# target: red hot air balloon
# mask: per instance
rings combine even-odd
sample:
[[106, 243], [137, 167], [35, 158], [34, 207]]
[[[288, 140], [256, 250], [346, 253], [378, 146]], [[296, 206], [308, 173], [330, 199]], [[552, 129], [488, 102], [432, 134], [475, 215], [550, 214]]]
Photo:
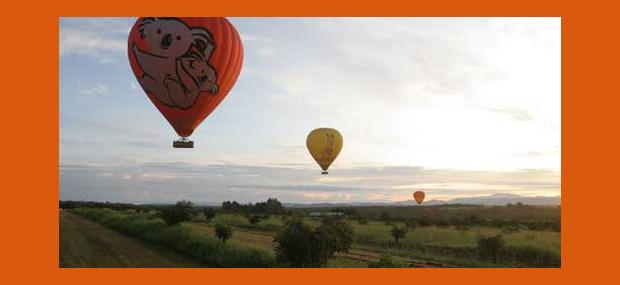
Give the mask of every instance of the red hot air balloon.
[[417, 204], [421, 204], [423, 202], [425, 195], [426, 194], [422, 191], [417, 191], [413, 193], [413, 196], [417, 203]]
[[219, 17], [193, 18], [168, 18], [142, 17], [137, 20], [130, 32], [128, 40], [128, 56], [131, 67], [138, 81], [149, 98], [171, 125], [181, 138], [173, 143], [174, 147], [193, 148], [193, 142], [187, 139], [195, 129], [221, 102], [231, 90], [240, 73], [243, 60], [243, 49], [241, 40], [236, 30], [227, 19]]

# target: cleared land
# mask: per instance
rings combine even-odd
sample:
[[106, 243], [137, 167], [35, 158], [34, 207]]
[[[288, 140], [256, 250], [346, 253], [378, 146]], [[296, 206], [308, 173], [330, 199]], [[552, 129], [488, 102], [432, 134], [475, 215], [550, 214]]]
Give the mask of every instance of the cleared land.
[[60, 267], [206, 267], [203, 263], [182, 256], [166, 248], [144, 242], [140, 240], [122, 235], [115, 231], [66, 211], [60, 211]]

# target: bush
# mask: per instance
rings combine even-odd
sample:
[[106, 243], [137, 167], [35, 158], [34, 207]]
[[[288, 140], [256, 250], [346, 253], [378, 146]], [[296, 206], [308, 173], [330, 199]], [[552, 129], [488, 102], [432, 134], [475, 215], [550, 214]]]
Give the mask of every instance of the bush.
[[407, 232], [407, 228], [403, 227], [393, 226], [391, 229], [391, 234], [394, 239], [395, 239], [395, 243], [398, 243], [399, 239], [403, 238], [405, 237]]
[[179, 224], [182, 222], [187, 221], [193, 216], [197, 214], [191, 202], [183, 200], [178, 202], [172, 206], [167, 206], [160, 210], [159, 215], [169, 226], [174, 226]]
[[329, 245], [333, 251], [338, 252], [348, 252], [353, 242], [353, 227], [347, 222], [343, 219], [337, 218], [323, 219], [323, 224], [316, 229], [317, 232], [324, 232], [325, 236], [329, 241]]
[[386, 226], [387, 225], [391, 224], [392, 220], [392, 218], [389, 212], [383, 212], [380, 216], [380, 220], [384, 222], [385, 222]]
[[248, 219], [249, 223], [253, 225], [255, 225], [259, 222], [260, 222], [261, 219], [259, 215], [251, 215]]
[[279, 244], [276, 248], [276, 258], [279, 263], [285, 266], [298, 267], [319, 267], [326, 264], [329, 258], [333, 256], [336, 250], [347, 250], [351, 243], [347, 240], [343, 241], [337, 233], [337, 226], [331, 225], [321, 225], [315, 230], [303, 222], [299, 219], [290, 219], [285, 224], [283, 228], [276, 234], [275, 241]]
[[483, 237], [479, 237], [477, 249], [479, 258], [481, 260], [497, 262], [501, 254], [505, 244], [502, 234], [497, 234], [499, 235]]
[[510, 246], [505, 248], [502, 252], [502, 261], [509, 261], [513, 263], [522, 264], [526, 265], [530, 267], [560, 267], [561, 263], [560, 256], [548, 251], [541, 249], [529, 246], [518, 247], [514, 246]]
[[275, 267], [275, 257], [271, 251], [256, 247], [225, 244], [214, 238], [203, 234], [183, 225], [173, 227], [169, 227], [163, 220], [150, 218], [142, 214], [124, 214], [108, 209], [75, 209], [73, 212], [121, 232], [170, 248], [180, 253], [203, 261], [214, 267]]
[[387, 255], [383, 255], [379, 261], [371, 262], [368, 265], [369, 268], [398, 268], [409, 267], [404, 263], [399, 261], [395, 261], [392, 256]]
[[206, 221], [209, 222], [215, 217], [215, 211], [211, 208], [204, 208], [203, 211], [204, 216]]
[[227, 239], [229, 239], [232, 235], [232, 228], [228, 226], [220, 224], [217, 224], [215, 227], [215, 234], [218, 239], [225, 243]]

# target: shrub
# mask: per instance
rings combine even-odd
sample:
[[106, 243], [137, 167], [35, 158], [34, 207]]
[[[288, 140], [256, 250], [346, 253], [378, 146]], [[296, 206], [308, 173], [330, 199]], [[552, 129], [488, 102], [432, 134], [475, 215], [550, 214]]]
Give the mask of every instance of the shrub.
[[348, 240], [342, 241], [336, 232], [338, 227], [333, 225], [321, 225], [315, 230], [303, 222], [299, 219], [290, 219], [285, 224], [283, 228], [276, 234], [275, 241], [279, 244], [276, 248], [276, 258], [278, 262], [286, 266], [297, 267], [319, 267], [326, 264], [329, 258], [333, 256], [336, 250], [348, 250]]
[[395, 243], [398, 243], [399, 239], [403, 238], [405, 237], [407, 232], [407, 228], [403, 227], [393, 226], [391, 229], [391, 234], [394, 239], [395, 239]]
[[248, 219], [248, 222], [249, 220], [250, 224], [255, 225], [259, 222], [260, 222], [261, 219], [259, 215], [251, 215]]
[[406, 267], [408, 266], [404, 263], [399, 261], [395, 261], [392, 256], [387, 255], [383, 255], [379, 261], [371, 262], [368, 265], [369, 268], [401, 268]]
[[203, 234], [183, 225], [173, 227], [169, 227], [163, 220], [150, 218], [139, 214], [122, 214], [109, 209], [75, 209], [74, 212], [87, 218], [124, 233], [155, 243], [168, 247], [180, 253], [203, 261], [214, 267], [275, 267], [275, 257], [271, 251], [252, 246], [233, 245], [222, 243], [217, 239]]
[[225, 243], [227, 239], [229, 239], [232, 235], [232, 228], [228, 226], [220, 224], [217, 224], [215, 227], [215, 234], [218, 239]]
[[502, 250], [503, 250], [505, 243], [502, 234], [497, 235], [493, 236], [482, 237], [484, 236], [479, 237], [477, 249], [479, 258], [480, 260], [484, 260], [496, 262], [499, 258]]
[[517, 246], [506, 246], [502, 252], [502, 256], [501, 260], [519, 264], [523, 264], [532, 267], [560, 267], [561, 263], [560, 256], [546, 250], [540, 249], [535, 247], [527, 246], [515, 247]]
[[408, 228], [415, 229], [416, 225], [417, 227], [417, 223], [416, 219], [410, 218], [411, 219], [407, 219], [406, 223], [405, 223]]
[[159, 215], [169, 226], [174, 226], [179, 224], [190, 219], [196, 212], [191, 202], [183, 200], [178, 202], [172, 206], [167, 206], [160, 210]]
[[338, 252], [347, 252], [351, 246], [353, 242], [353, 228], [348, 222], [343, 219], [337, 218], [330, 219], [324, 219], [323, 224], [316, 229], [317, 232], [324, 232], [325, 236], [329, 241], [329, 245], [333, 251]]
[[207, 222], [210, 222], [215, 216], [215, 211], [211, 208], [204, 208], [203, 211], [203, 213]]
[[391, 224], [392, 218], [389, 212], [383, 212], [380, 216], [380, 220], [384, 222], [388, 225]]

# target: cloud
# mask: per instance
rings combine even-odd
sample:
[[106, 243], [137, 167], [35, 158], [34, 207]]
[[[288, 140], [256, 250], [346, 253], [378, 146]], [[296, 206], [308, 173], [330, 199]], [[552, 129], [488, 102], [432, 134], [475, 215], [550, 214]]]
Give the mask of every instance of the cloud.
[[[559, 128], [551, 129], [547, 126], [558, 126], [560, 119], [559, 36], [559, 19], [531, 18], [316, 18], [309, 19], [266, 18], [262, 19], [234, 19], [247, 45], [246, 65], [252, 70], [240, 79], [243, 87], [240, 93], [259, 94], [260, 101], [250, 101], [266, 114], [277, 113], [279, 121], [287, 121], [286, 126], [266, 120], [260, 129], [267, 133], [278, 134], [279, 145], [291, 145], [290, 137], [302, 137], [301, 130], [310, 130], [317, 126], [334, 126], [345, 135], [346, 143], [338, 162], [347, 166], [374, 161], [395, 165], [424, 165], [428, 167], [472, 169], [517, 169], [526, 167], [559, 168], [559, 160], [544, 156], [517, 156], [529, 149], [549, 150], [549, 146], [560, 144]], [[272, 49], [278, 60], [257, 54], [261, 47]]]
[[60, 48], [59, 46], [60, 56], [79, 55], [102, 56], [111, 54], [120, 54], [126, 50], [126, 42], [120, 39], [107, 37], [80, 29], [70, 28], [64, 28], [60, 30]]
[[560, 172], [545, 170], [524, 170], [508, 172], [445, 170], [437, 169], [433, 170], [416, 167], [350, 168], [337, 170], [328, 177], [320, 176], [315, 169], [306, 169], [244, 165], [198, 164], [179, 162], [149, 162], [127, 161], [123, 163], [97, 164], [60, 164], [60, 199], [73, 199], [77, 197], [114, 201], [128, 201], [138, 203], [167, 203], [185, 197], [197, 203], [218, 203], [224, 200], [236, 200], [242, 202], [255, 202], [274, 196], [285, 202], [304, 203], [323, 201], [338, 202], [385, 202], [409, 199], [413, 189], [424, 189], [429, 197], [435, 196], [444, 199], [452, 197], [475, 196], [494, 193], [549, 196], [560, 194]]
[[83, 94], [90, 95], [103, 95], [109, 92], [109, 90], [108, 86], [104, 84], [99, 83], [97, 84], [96, 84], [90, 88], [81, 89], [81, 91], [79, 91]]
[[519, 108], [512, 106], [514, 107], [487, 107], [486, 110], [490, 110], [489, 111], [507, 115], [508, 116], [515, 120], [520, 121], [527, 121], [532, 120], [532, 116], [526, 111]]
[[127, 37], [130, 25], [128, 25], [128, 19], [108, 18], [93, 18], [89, 19], [73, 18], [61, 18], [59, 45], [59, 55], [62, 57], [77, 55], [82, 56], [89, 56], [98, 59], [103, 63], [110, 63], [125, 55], [127, 47]]

